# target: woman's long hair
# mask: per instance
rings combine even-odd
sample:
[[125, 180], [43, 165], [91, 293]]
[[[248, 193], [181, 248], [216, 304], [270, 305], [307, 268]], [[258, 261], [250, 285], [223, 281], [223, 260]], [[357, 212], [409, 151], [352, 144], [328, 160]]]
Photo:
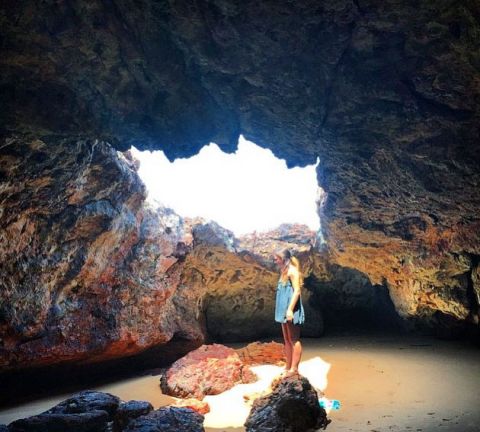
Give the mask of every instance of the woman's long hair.
[[300, 263], [298, 259], [294, 256], [291, 256], [290, 261], [293, 266], [297, 269], [299, 276], [299, 284], [300, 288], [302, 288], [304, 283], [303, 274], [301, 270]]
[[291, 253], [287, 248], [283, 253], [284, 262], [285, 262], [281, 272], [281, 277], [282, 281], [286, 282], [288, 277], [287, 275], [288, 271], [289, 264], [291, 264], [297, 269], [299, 276], [299, 282], [300, 288], [303, 287], [304, 280], [303, 279], [303, 272], [302, 274], [300, 263], [298, 259], [294, 256]]

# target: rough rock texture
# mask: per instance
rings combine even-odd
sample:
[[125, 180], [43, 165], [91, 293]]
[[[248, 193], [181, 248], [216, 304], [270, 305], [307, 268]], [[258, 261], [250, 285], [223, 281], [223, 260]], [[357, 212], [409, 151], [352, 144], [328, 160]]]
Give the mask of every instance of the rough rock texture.
[[62, 414], [64, 413], [41, 414], [12, 422], [8, 427], [8, 432], [63, 432], [69, 430], [80, 432], [94, 432], [101, 431], [106, 429], [109, 417], [105, 411], [93, 410], [85, 413], [76, 413]]
[[0, 425], [0, 430], [15, 432], [101, 432], [113, 430], [115, 432], [129, 431], [146, 432], [172, 431], [203, 432], [203, 416], [192, 409], [166, 406], [152, 412], [153, 407], [149, 402], [137, 401], [121, 402], [119, 398], [108, 393], [92, 391], [82, 391], [41, 414], [17, 420], [4, 427]]
[[68, 430], [83, 432], [93, 432], [105, 430], [107, 423], [112, 421], [120, 402], [119, 398], [111, 394], [93, 391], [83, 391], [58, 404], [50, 409], [40, 414], [23, 419], [16, 420], [8, 425], [8, 430], [12, 432], [62, 432]]
[[[279, 326], [273, 320], [275, 291], [278, 275], [270, 255], [261, 253], [253, 243], [251, 253], [247, 241], [241, 246], [232, 233], [215, 223], [201, 220], [183, 220], [171, 210], [161, 207], [156, 208], [145, 201], [145, 189], [136, 172], [136, 163], [128, 153], [120, 154], [103, 141], [75, 140], [52, 138], [48, 141], [18, 137], [4, 140], [0, 148], [1, 173], [0, 256], [2, 276], [0, 280], [0, 366], [4, 371], [65, 362], [94, 362], [128, 356], [177, 339], [200, 345], [208, 335], [215, 340], [255, 340], [262, 336], [279, 336]], [[308, 258], [314, 253], [308, 239], [315, 238], [315, 233], [300, 227], [285, 227], [273, 232], [272, 241], [263, 240], [264, 249], [281, 251], [288, 237], [289, 247], [296, 246]], [[304, 332], [305, 336], [319, 336], [323, 329], [321, 313], [310, 306], [311, 293], [304, 289], [304, 301], [309, 319]]]
[[305, 377], [295, 374], [282, 379], [272, 384], [272, 393], [255, 400], [249, 415], [245, 423], [246, 432], [312, 432], [321, 428], [325, 428], [330, 421], [327, 418], [325, 410], [319, 406], [318, 396], [315, 390]]
[[[145, 187], [138, 177], [132, 162], [102, 141], [74, 140], [46, 141], [17, 139], [4, 141], [0, 147], [2, 182], [0, 192], [1, 211], [0, 216], [0, 259], [2, 276], [0, 280], [0, 367], [4, 369], [55, 363], [68, 360], [100, 360], [133, 354], [155, 345], [167, 343], [175, 334], [202, 343], [205, 330], [196, 318], [199, 294], [180, 288], [181, 262], [187, 250], [181, 219], [169, 209], [151, 208], [145, 202]], [[183, 308], [178, 312], [176, 302], [180, 302]]]
[[113, 422], [113, 432], [119, 432], [126, 428], [129, 422], [143, 415], [147, 414], [153, 410], [153, 407], [151, 403], [146, 401], [141, 401], [131, 400], [133, 401], [124, 402], [120, 404], [115, 414]]
[[[2, 138], [30, 132], [32, 139], [3, 141], [0, 171], [2, 212], [0, 216], [2, 291], [6, 293], [0, 307], [1, 367], [84, 358], [98, 352], [96, 359], [136, 352], [155, 343], [163, 343], [176, 334], [201, 339], [204, 332], [195, 317], [201, 315], [187, 291], [178, 294], [179, 302], [192, 312], [188, 322], [165, 321], [181, 266], [174, 264], [177, 240], [167, 240], [163, 257], [145, 262], [131, 251], [138, 249], [155, 255], [156, 242], [142, 242], [139, 220], [160, 217], [141, 209], [142, 187], [134, 180], [117, 180], [120, 167], [88, 164], [94, 143], [107, 140], [122, 151], [131, 147], [164, 149], [170, 158], [194, 155], [202, 146], [214, 140], [226, 151], [234, 150], [240, 133], [286, 159], [289, 166], [313, 163], [319, 156], [318, 181], [325, 192], [319, 210], [332, 261], [367, 275], [372, 283], [386, 286], [398, 312], [432, 326], [449, 326], [453, 322], [478, 324], [478, 283], [473, 281], [480, 254], [480, 72], [480, 21], [478, 1], [300, 0], [294, 2], [218, 0], [155, 2], [151, 0], [103, 2], [95, 0], [88, 2], [2, 2], [0, 9], [0, 126]], [[99, 306], [113, 299], [114, 313], [104, 314]], [[210, 306], [212, 318], [229, 311]], [[140, 273], [142, 289], [134, 282]], [[148, 319], [138, 318], [145, 309]]]
[[354, 269], [340, 266], [333, 262], [328, 250], [324, 250], [314, 254], [310, 262], [310, 272], [307, 276], [305, 283], [306, 289], [311, 292], [310, 302], [313, 308], [321, 311], [324, 321], [326, 332], [330, 330], [337, 331], [342, 329], [351, 331], [356, 329], [362, 331], [368, 330], [385, 331], [400, 330], [408, 324], [399, 316], [391, 300], [386, 284], [372, 284], [366, 275]]
[[162, 374], [160, 382], [163, 393], [177, 397], [203, 399], [204, 396], [220, 394], [237, 384], [254, 382], [257, 378], [247, 365], [243, 363], [234, 349], [218, 344], [203, 345], [175, 362]]
[[174, 431], [191, 432], [204, 432], [203, 423], [204, 416], [188, 408], [174, 407], [163, 407], [144, 416], [139, 417], [131, 422], [124, 431], [127, 432], [170, 432]]
[[236, 350], [243, 363], [248, 365], [269, 364], [283, 365], [285, 361], [284, 345], [273, 341], [268, 343], [255, 342], [251, 343], [244, 347]]
[[[222, 231], [200, 242], [194, 240], [195, 247], [185, 260], [189, 280], [195, 279], [199, 286], [204, 285], [206, 294], [203, 300], [207, 330], [210, 336], [217, 341], [249, 341], [281, 334], [280, 325], [274, 321], [275, 297], [279, 273], [272, 258], [273, 252], [280, 253], [287, 246], [291, 249], [297, 251], [306, 275], [311, 271], [310, 262], [315, 254], [315, 250], [312, 246], [316, 233], [304, 226], [286, 225], [276, 230], [258, 235], [262, 242], [257, 242], [250, 236], [234, 240]], [[302, 330], [303, 336], [316, 337], [323, 333], [323, 319], [320, 311], [311, 306], [311, 292], [305, 288], [302, 293], [302, 300], [305, 308], [306, 320]], [[215, 228], [210, 223], [210, 229]], [[223, 237], [224, 243], [219, 243]]]

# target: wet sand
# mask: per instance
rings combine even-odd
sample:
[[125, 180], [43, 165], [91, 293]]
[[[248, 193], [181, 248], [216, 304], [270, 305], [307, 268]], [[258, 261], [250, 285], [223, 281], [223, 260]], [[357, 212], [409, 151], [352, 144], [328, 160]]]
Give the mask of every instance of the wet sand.
[[[336, 336], [317, 339], [303, 339], [304, 351], [300, 371], [317, 387], [323, 390], [327, 398], [341, 400], [341, 410], [328, 412], [332, 422], [326, 430], [333, 431], [402, 431], [431, 432], [441, 430], [452, 432], [475, 432], [480, 430], [480, 349], [466, 343], [417, 337], [389, 336]], [[206, 397], [213, 410], [204, 418], [207, 432], [245, 430], [240, 426], [248, 412], [248, 407], [243, 401], [243, 394], [262, 390], [279, 370], [272, 366], [263, 366], [256, 369], [265, 379], [253, 385], [241, 385], [221, 395]], [[161, 394], [158, 375], [144, 375], [107, 384], [88, 388], [112, 393], [124, 400], [149, 400], [156, 408], [173, 402], [173, 398]], [[7, 424], [14, 420], [39, 413], [69, 397], [72, 393], [65, 393], [48, 398], [44, 398], [6, 409], [0, 409], [0, 424]]]

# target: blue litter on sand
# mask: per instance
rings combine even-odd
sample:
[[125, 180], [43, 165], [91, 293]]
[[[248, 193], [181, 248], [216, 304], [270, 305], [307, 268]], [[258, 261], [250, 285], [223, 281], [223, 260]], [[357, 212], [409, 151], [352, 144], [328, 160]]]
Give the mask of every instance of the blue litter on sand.
[[340, 406], [340, 401], [332, 399], [332, 400], [321, 399], [319, 400], [319, 404], [322, 408], [326, 409], [339, 410], [341, 405]]

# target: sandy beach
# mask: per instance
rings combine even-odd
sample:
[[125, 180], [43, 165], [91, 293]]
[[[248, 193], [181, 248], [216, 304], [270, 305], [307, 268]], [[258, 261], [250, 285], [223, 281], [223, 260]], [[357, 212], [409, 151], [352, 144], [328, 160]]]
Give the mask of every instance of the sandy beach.
[[[416, 431], [431, 432], [441, 430], [452, 432], [472, 432], [480, 430], [480, 391], [480, 349], [469, 344], [456, 341], [445, 341], [421, 337], [393, 336], [364, 336], [338, 336], [303, 340], [304, 351], [300, 371], [305, 376], [330, 399], [338, 399], [341, 403], [341, 410], [328, 412], [332, 422], [326, 430], [333, 431]], [[206, 397], [212, 409], [205, 417], [206, 432], [223, 431], [244, 431], [242, 425], [250, 407], [243, 401], [243, 395], [265, 389], [280, 369], [274, 366], [265, 365], [254, 368], [261, 379], [257, 383], [240, 385], [220, 395]], [[155, 408], [171, 403], [175, 399], [161, 394], [158, 375], [148, 374], [88, 388], [112, 393], [124, 400], [149, 400]], [[72, 393], [65, 393], [0, 410], [0, 424], [7, 424], [14, 420], [39, 413], [69, 397]]]

